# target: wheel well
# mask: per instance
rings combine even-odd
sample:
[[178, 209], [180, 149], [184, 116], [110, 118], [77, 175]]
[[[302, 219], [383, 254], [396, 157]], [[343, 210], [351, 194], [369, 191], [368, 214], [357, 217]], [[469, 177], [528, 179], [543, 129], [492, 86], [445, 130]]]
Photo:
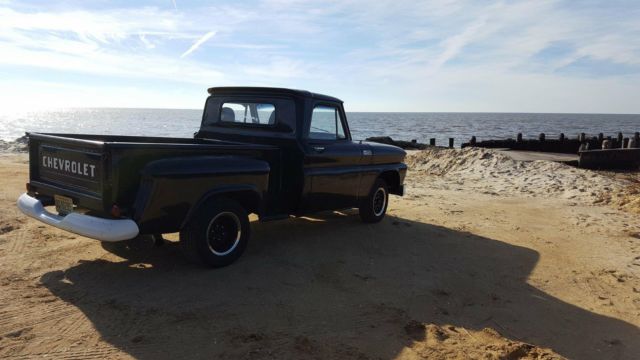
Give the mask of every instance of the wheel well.
[[215, 196], [225, 197], [226, 198], [237, 201], [249, 214], [253, 213], [260, 214], [260, 197], [256, 192], [248, 190], [239, 191], [227, 192], [216, 195]]
[[398, 194], [400, 191], [400, 177], [398, 172], [396, 171], [386, 171], [381, 173], [379, 177], [385, 181], [391, 194]]

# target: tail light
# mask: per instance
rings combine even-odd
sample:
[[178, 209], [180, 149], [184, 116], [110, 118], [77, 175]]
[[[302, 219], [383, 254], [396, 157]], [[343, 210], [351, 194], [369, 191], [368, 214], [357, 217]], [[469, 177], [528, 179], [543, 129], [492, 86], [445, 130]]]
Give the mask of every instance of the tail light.
[[114, 204], [111, 209], [111, 215], [116, 218], [122, 217], [121, 216], [121, 210], [117, 204]]

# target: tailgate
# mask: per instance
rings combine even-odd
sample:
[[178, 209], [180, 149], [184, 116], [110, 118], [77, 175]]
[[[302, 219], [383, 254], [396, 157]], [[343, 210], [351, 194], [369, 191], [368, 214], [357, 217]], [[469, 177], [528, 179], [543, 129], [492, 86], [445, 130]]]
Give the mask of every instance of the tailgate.
[[102, 207], [101, 200], [103, 195], [105, 176], [105, 164], [104, 143], [95, 141], [43, 134], [29, 134], [30, 170], [31, 185], [36, 188], [38, 193], [50, 196], [57, 194], [71, 196], [77, 205], [84, 203], [94, 205], [89, 207], [97, 210]]

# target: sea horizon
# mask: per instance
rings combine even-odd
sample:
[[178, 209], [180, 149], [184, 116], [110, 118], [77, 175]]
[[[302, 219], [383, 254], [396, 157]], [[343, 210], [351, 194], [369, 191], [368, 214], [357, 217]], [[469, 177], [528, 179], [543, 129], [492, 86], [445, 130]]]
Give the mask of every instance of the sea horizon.
[[[533, 138], [544, 132], [550, 139], [562, 133], [569, 137], [574, 137], [583, 132], [592, 137], [602, 132], [607, 136], [616, 136], [619, 131], [626, 137], [640, 130], [640, 114], [572, 113], [481, 112], [378, 112], [346, 111], [352, 136], [356, 140], [362, 140], [374, 136], [389, 136], [397, 140], [415, 140], [426, 143], [434, 137], [439, 145], [447, 143], [449, 138], [453, 138], [457, 146], [475, 136], [478, 140], [515, 138], [519, 132], [526, 138]], [[25, 132], [41, 132], [136, 135], [178, 137], [191, 137], [199, 127], [203, 109], [103, 107], [62, 107], [43, 110], [26, 110], [0, 113], [0, 140], [13, 141], [23, 136]]]
[[[538, 112], [516, 111], [431, 111], [427, 110], [415, 111], [394, 111], [390, 110], [382, 111], [369, 111], [351, 110], [345, 109], [345, 113], [381, 113], [386, 114], [390, 113], [411, 114], [429, 113], [442, 114], [454, 113], [457, 114], [545, 114], [576, 115], [640, 115], [640, 113], [606, 112]], [[115, 106], [93, 106], [81, 107], [71, 106], [69, 107], [46, 107], [27, 110], [17, 109], [12, 109], [4, 111], [0, 108], [0, 115], [15, 113], [22, 113], [48, 111], [83, 110], [114, 110], [118, 109], [125, 110], [175, 110], [202, 111], [202, 108], [152, 107], [137, 107]], [[347, 104], [344, 108], [348, 108]]]

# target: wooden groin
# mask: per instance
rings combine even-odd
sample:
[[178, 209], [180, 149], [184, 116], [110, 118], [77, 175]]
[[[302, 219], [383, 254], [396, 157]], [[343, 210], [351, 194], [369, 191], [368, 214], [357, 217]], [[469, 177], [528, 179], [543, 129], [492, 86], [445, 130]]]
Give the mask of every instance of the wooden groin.
[[[571, 154], [580, 156], [576, 164], [581, 167], [595, 169], [638, 169], [640, 165], [640, 133], [636, 132], [631, 138], [625, 138], [621, 132], [614, 137], [610, 136], [605, 137], [603, 133], [588, 138], [583, 132], [574, 138], [569, 138], [562, 134], [552, 139], [542, 132], [537, 139], [524, 139], [522, 134], [517, 134], [516, 139], [502, 139], [486, 140], [478, 142], [474, 136], [467, 142], [462, 144], [461, 148], [472, 147], [503, 149], [544, 153]], [[431, 147], [436, 147], [436, 138], [429, 138], [429, 144], [420, 143], [415, 140], [407, 141], [395, 140], [388, 136], [367, 138], [366, 141], [370, 141], [392, 145], [411, 150], [421, 150]], [[454, 148], [454, 139], [450, 137], [448, 147]]]
[[614, 137], [610, 136], [606, 137], [601, 133], [596, 136], [588, 137], [583, 133], [574, 138], [568, 138], [564, 134], [560, 134], [557, 138], [549, 138], [546, 134], [542, 133], [535, 139], [524, 139], [522, 134], [518, 134], [515, 139], [509, 138], [510, 139], [487, 140], [477, 142], [474, 136], [470, 141], [462, 144], [462, 148], [467, 147], [498, 148], [505, 148], [515, 150], [576, 154], [581, 150], [603, 149], [603, 144], [612, 149], [629, 147], [629, 142], [635, 143], [635, 147], [640, 147], [640, 133], [636, 132], [632, 138], [624, 138], [621, 132]]
[[[409, 150], [423, 150], [427, 148], [436, 146], [435, 138], [430, 139], [430, 143], [426, 144], [417, 142], [417, 140], [405, 141], [399, 140], [395, 140], [390, 137], [386, 136], [379, 137], [370, 137], [365, 139], [368, 141], [380, 143], [397, 146], [404, 149]], [[450, 137], [449, 142], [449, 147], [453, 149], [454, 143], [454, 139]]]
[[514, 150], [574, 154], [579, 154], [579, 167], [598, 169], [637, 169], [640, 165], [640, 133], [636, 132], [631, 138], [625, 138], [621, 132], [614, 137], [610, 136], [605, 137], [601, 132], [597, 136], [587, 137], [583, 132], [575, 138], [570, 139], [561, 134], [556, 139], [550, 139], [542, 132], [537, 139], [523, 139], [522, 134], [518, 134], [516, 139], [510, 139], [488, 140], [477, 142], [475, 136], [468, 142], [462, 144], [462, 148], [468, 147], [499, 148]]
[[621, 149], [610, 149], [588, 150], [580, 151], [579, 156], [579, 167], [593, 169], [636, 169], [640, 168], [640, 148]]

